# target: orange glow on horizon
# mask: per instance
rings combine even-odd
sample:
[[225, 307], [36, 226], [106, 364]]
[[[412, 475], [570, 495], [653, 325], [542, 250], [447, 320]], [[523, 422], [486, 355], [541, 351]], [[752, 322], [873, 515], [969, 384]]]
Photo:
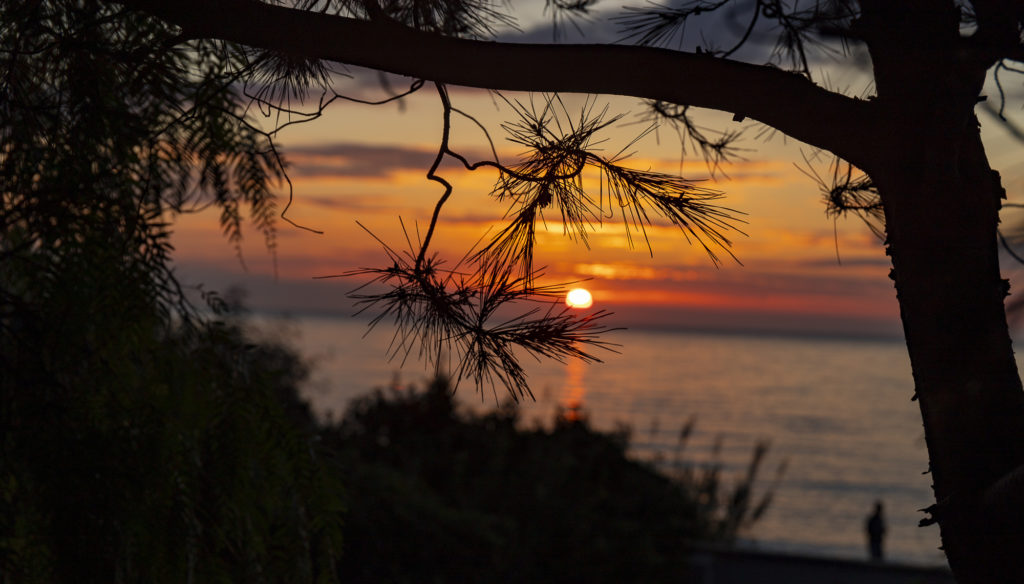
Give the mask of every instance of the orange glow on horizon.
[[[897, 314], [883, 248], [857, 219], [834, 223], [824, 218], [817, 185], [792, 166], [801, 159], [798, 144], [760, 144], [752, 159], [725, 163], [712, 172], [702, 161], [680, 160], [677, 144], [650, 136], [637, 145], [637, 155], [622, 162], [625, 167], [683, 175], [703, 188], [723, 191], [725, 198], [715, 203], [742, 212], [736, 226], [746, 234], [727, 232], [742, 266], [717, 249], [722, 264], [716, 266], [693, 236], [651, 213], [651, 224], [637, 225], [623, 219], [620, 208], [611, 209], [596, 174], [584, 176], [585, 186], [602, 208], [585, 238], [575, 235], [557, 207], [546, 208], [536, 226], [534, 266], [542, 272], [537, 285], [556, 285], [593, 279], [590, 300], [565, 302], [570, 308], [591, 308], [596, 293], [601, 307], [626, 314], [631, 307], [665, 321], [675, 309], [740, 315], [761, 314], [888, 316]], [[269, 242], [248, 224], [241, 247], [245, 265], [236, 257], [234, 246], [223, 237], [217, 212], [174, 217], [175, 262], [201, 267], [205, 273], [251, 287], [256, 303], [260, 294], [273, 295], [274, 280], [283, 285], [388, 262], [382, 244], [404, 255], [421, 242], [443, 187], [425, 178], [426, 165], [436, 154], [441, 119], [434, 97], [412, 96], [403, 115], [381, 108], [339, 106], [318, 123], [289, 126], [284, 153], [291, 161], [294, 196], [287, 218], [322, 235], [278, 221], [276, 237]], [[449, 269], [469, 271], [471, 266], [459, 263], [471, 247], [486, 245], [517, 210], [508, 200], [496, 201], [492, 191], [498, 175], [492, 168], [471, 172], [448, 160], [439, 171], [454, 187], [429, 246]], [[496, 132], [509, 112], [497, 111], [490, 93], [459, 93], [460, 107]], [[453, 127], [452, 146], [474, 160], [495, 158], [474, 124], [460, 121]], [[513, 166], [522, 153], [498, 140], [496, 157]], [[609, 141], [627, 143], [635, 137], [633, 128], [609, 129]], [[317, 286], [354, 287], [364, 282], [357, 279], [318, 281]], [[303, 295], [286, 299], [297, 311], [313, 302]], [[629, 111], [634, 101], [609, 97], [614, 109]], [[277, 204], [282, 211], [287, 201], [284, 191]]]

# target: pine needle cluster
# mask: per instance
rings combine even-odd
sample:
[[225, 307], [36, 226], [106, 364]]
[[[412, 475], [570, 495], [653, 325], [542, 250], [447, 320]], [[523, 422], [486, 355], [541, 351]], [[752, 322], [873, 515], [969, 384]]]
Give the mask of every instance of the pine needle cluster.
[[[539, 109], [533, 104], [511, 103], [519, 119], [503, 126], [512, 142], [527, 148], [523, 161], [512, 167], [499, 167], [500, 176], [491, 194], [499, 201], [509, 203], [508, 222], [476, 256], [483, 265], [519, 265], [520, 274], [528, 278], [533, 269], [532, 262], [538, 221], [543, 221], [545, 209], [555, 209], [560, 216], [565, 235], [587, 246], [590, 233], [605, 220], [619, 215], [631, 245], [634, 232], [640, 234], [650, 250], [646, 229], [653, 224], [652, 216], [666, 219], [681, 230], [689, 241], [699, 244], [715, 263], [719, 262], [718, 250], [731, 256], [729, 232], [743, 233], [734, 226], [740, 220], [736, 211], [716, 205], [723, 194], [676, 175], [630, 168], [623, 164], [633, 143], [611, 156], [603, 155], [597, 133], [619, 121], [622, 116], [609, 116], [607, 108], [597, 111], [591, 99], [581, 108], [578, 120], [571, 119], [559, 96], [550, 96]], [[593, 197], [583, 186], [586, 171], [594, 172], [599, 183], [597, 197]]]
[[[361, 278], [366, 282], [350, 294], [362, 309], [375, 312], [371, 327], [389, 319], [396, 326], [389, 357], [405, 359], [413, 355], [459, 379], [469, 379], [479, 388], [505, 386], [515, 400], [532, 396], [520, 356], [599, 361], [591, 350], [613, 348], [598, 335], [609, 330], [603, 320], [608, 313], [599, 311], [582, 316], [558, 305], [566, 287], [542, 283], [543, 271], [534, 266], [538, 227], [544, 230], [545, 212], [558, 216], [566, 236], [586, 246], [590, 235], [607, 219], [619, 218], [631, 240], [638, 233], [648, 244], [647, 229], [659, 219], [679, 228], [689, 240], [701, 246], [716, 264], [720, 261], [717, 251], [731, 255], [729, 233], [736, 232], [737, 212], [714, 204], [723, 195], [680, 177], [626, 166], [629, 145], [610, 157], [602, 152], [599, 133], [621, 119], [589, 99], [574, 117], [558, 95], [546, 96], [540, 104], [506, 100], [518, 118], [503, 125], [509, 141], [526, 149], [517, 164], [505, 165], [496, 160], [473, 163], [449, 147], [450, 119], [455, 110], [443, 85], [437, 87], [444, 110], [444, 128], [438, 155], [427, 177], [445, 187], [426, 235], [414, 244], [406, 232], [407, 250], [399, 251], [378, 239], [387, 258], [387, 266], [354, 270], [342, 275]], [[444, 157], [455, 159], [471, 171], [486, 165], [499, 171], [491, 196], [508, 207], [505, 226], [451, 268], [428, 249], [441, 209], [452, 192], [452, 185], [436, 172]], [[596, 195], [589, 190], [588, 172], [599, 184]]]
[[827, 175], [823, 176], [814, 169], [810, 161], [805, 157], [806, 168], [800, 168], [801, 172], [813, 179], [818, 185], [826, 207], [826, 216], [833, 220], [853, 214], [859, 217], [879, 239], [885, 239], [884, 230], [885, 221], [884, 210], [878, 190], [871, 178], [852, 165], [838, 158], [833, 158]]
[[376, 313], [371, 322], [371, 328], [386, 320], [393, 322], [395, 330], [389, 350], [389, 357], [404, 360], [413, 354], [433, 365], [436, 370], [451, 370], [455, 379], [470, 379], [478, 389], [489, 387], [497, 400], [496, 387], [506, 387], [513, 399], [534, 398], [516, 348], [536, 358], [545, 357], [563, 361], [568, 358], [578, 358], [589, 362], [598, 361], [586, 348], [611, 348], [612, 344], [601, 339], [599, 335], [609, 330], [601, 320], [608, 314], [602, 311], [578, 318], [566, 308], [557, 311], [554, 300], [562, 295], [561, 286], [539, 286], [531, 284], [508, 269], [462, 272], [457, 265], [449, 269], [436, 255], [418, 261], [415, 248], [400, 252], [381, 242], [390, 264], [386, 267], [365, 268], [348, 272], [343, 275], [369, 278], [367, 282], [349, 294], [363, 310], [372, 310]]
[[[832, 41], [838, 39], [845, 49], [845, 40], [857, 12], [857, 5], [849, 0], [819, 0], [812, 2], [790, 2], [783, 0], [690, 0], [672, 5], [650, 2], [645, 7], [627, 7], [624, 14], [616, 19], [619, 23], [623, 41], [645, 46], [682, 47], [687, 38], [687, 30], [689, 26], [701, 30], [704, 23], [710, 28], [722, 22], [714, 17], [731, 19], [740, 14], [746, 14], [746, 22], [734, 21], [730, 23], [735, 31], [732, 39], [724, 38], [721, 33], [714, 35], [718, 39], [731, 41], [727, 48], [719, 48], [701, 33], [697, 52], [720, 58], [729, 58], [746, 46], [774, 43], [771, 53], [771, 62], [811, 77], [810, 58], [812, 50], [824, 54], [836, 54]], [[703, 17], [705, 22], [697, 22]]]

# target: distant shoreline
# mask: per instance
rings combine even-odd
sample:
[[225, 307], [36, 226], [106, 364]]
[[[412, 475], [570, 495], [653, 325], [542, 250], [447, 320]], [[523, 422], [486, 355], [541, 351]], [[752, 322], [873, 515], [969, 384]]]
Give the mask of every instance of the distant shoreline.
[[[619, 325], [613, 320], [609, 320], [607, 324], [617, 329], [607, 334], [612, 335], [619, 331], [644, 333], [689, 334], [719, 336], [734, 336], [810, 340], [819, 339], [841, 341], [887, 342], [902, 344], [904, 340], [901, 334], [889, 334], [878, 332], [835, 332], [812, 330], [788, 330], [779, 328], [761, 327], [742, 328], [725, 326], [717, 327], [682, 326], [673, 324], [637, 323]], [[361, 322], [368, 326], [373, 316], [342, 311], [310, 310], [264, 310], [260, 309], [251, 311], [250, 315], [254, 317], [286, 320], [291, 319], [308, 319], [345, 320], [351, 322]], [[389, 327], [389, 320], [382, 320], [378, 327]]]

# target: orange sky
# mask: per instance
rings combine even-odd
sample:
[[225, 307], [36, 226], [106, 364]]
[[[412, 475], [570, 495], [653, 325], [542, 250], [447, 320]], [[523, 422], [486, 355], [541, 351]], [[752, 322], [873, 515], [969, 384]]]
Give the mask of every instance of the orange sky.
[[[881, 242], [857, 219], [827, 220], [817, 184], [798, 170], [812, 151], [779, 135], [767, 141], [757, 138], [762, 126], [749, 125], [743, 160], [723, 166], [713, 178], [702, 160], [691, 154], [681, 157], [679, 141], [670, 130], [652, 134], [635, 145], [628, 167], [680, 173], [727, 194], [722, 204], [745, 214], [732, 249], [742, 265], [727, 258], [717, 267], [698, 246], [688, 245], [678, 228], [656, 225], [646, 230], [653, 254], [635, 233], [631, 250], [621, 220], [612, 219], [591, 234], [589, 249], [563, 236], [557, 213], [548, 217], [547, 230], [539, 235], [536, 265], [544, 265], [550, 280], [569, 281], [590, 278], [586, 285], [594, 293], [595, 309], [615, 310], [616, 325], [813, 331], [834, 334], [895, 334], [899, 332], [898, 311]], [[401, 105], [369, 106], [347, 103], [333, 108], [320, 120], [288, 128], [277, 137], [290, 166], [296, 198], [287, 216], [296, 223], [325, 232], [321, 236], [280, 222], [277, 253], [277, 278], [273, 278], [273, 261], [254, 232], [244, 244], [244, 270], [218, 228], [216, 211], [178, 218], [174, 240], [180, 273], [189, 281], [221, 289], [233, 284], [247, 288], [252, 307], [295, 312], [352, 312], [342, 293], [356, 282], [312, 279], [385, 261], [378, 244], [355, 224], [357, 220], [394, 247], [405, 247], [398, 217], [412, 230], [425, 228], [441, 189], [424, 177], [440, 135], [440, 104], [430, 84]], [[470, 173], [448, 164], [443, 174], [456, 185], [454, 195], [446, 207], [434, 249], [455, 262], [489, 229], [499, 224], [505, 208], [487, 196], [497, 173], [486, 169]], [[457, 89], [451, 93], [455, 106], [476, 116], [489, 129], [504, 163], [514, 160], [519, 148], [506, 142], [500, 124], [511, 116], [508, 108], [488, 92]], [[996, 131], [989, 142], [993, 164], [1002, 168], [1012, 197], [1020, 194], [1022, 170], [1005, 137]], [[451, 144], [474, 160], [485, 156], [489, 147], [480, 129], [464, 120], [456, 120]], [[607, 131], [605, 149], [614, 154], [645, 127], [628, 115], [623, 126]], [[635, 112], [633, 99], [598, 98], [598, 107], [608, 104], [612, 113]], [[729, 117], [707, 111], [700, 119], [711, 127], [736, 127]], [[351, 91], [368, 97], [381, 89], [353, 83]], [[828, 172], [827, 159], [812, 164], [817, 172]], [[568, 107], [582, 103], [583, 96], [567, 96]]]

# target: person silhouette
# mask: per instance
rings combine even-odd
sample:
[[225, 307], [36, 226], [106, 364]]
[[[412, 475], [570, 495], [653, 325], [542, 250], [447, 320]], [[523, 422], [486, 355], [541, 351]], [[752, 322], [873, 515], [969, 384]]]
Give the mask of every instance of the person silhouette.
[[881, 561], [883, 558], [883, 539], [886, 532], [886, 527], [883, 515], [883, 504], [879, 499], [875, 504], [873, 513], [867, 518], [865, 527], [868, 541], [870, 559], [874, 561]]

